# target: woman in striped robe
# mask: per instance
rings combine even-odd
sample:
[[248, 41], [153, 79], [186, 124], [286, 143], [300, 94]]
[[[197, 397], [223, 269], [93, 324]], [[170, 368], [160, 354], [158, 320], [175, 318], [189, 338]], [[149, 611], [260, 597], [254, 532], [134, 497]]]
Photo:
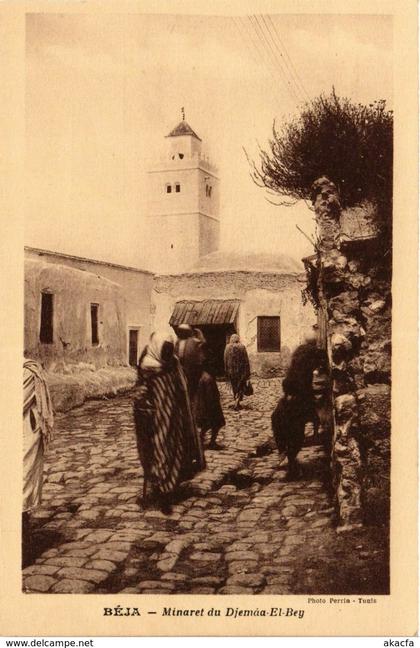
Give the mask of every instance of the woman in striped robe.
[[185, 376], [178, 360], [174, 353], [174, 343], [171, 336], [153, 333], [148, 344], [139, 359], [137, 392], [134, 402], [134, 413], [138, 451], [144, 474], [143, 497], [147, 495], [147, 485], [151, 485], [163, 509], [168, 509], [172, 495], [181, 481], [188, 479], [206, 466], [201, 442], [194, 423]]

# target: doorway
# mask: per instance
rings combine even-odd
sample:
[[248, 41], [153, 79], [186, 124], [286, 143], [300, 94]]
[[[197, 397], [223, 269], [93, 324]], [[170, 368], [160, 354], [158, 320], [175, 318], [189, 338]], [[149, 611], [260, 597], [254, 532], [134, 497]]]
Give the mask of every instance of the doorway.
[[235, 333], [236, 330], [233, 324], [218, 324], [214, 325], [200, 325], [196, 327], [201, 330], [205, 338], [209, 348], [217, 378], [221, 378], [225, 376], [224, 363], [224, 355], [225, 347], [231, 335]]
[[138, 346], [139, 328], [129, 328], [129, 341], [128, 358], [130, 366], [136, 367], [138, 362]]

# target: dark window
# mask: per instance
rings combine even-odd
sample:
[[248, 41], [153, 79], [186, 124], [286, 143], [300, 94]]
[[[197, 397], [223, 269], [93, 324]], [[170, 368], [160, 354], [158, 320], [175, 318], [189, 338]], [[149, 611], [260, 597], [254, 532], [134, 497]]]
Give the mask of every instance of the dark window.
[[132, 366], [137, 366], [138, 358], [138, 329], [129, 329], [129, 364]]
[[53, 343], [53, 297], [54, 297], [52, 293], [43, 292], [41, 295], [41, 311], [40, 334], [40, 342], [47, 344]]
[[257, 346], [259, 352], [280, 352], [280, 317], [276, 316], [259, 316], [257, 319]]
[[176, 183], [175, 185], [175, 189], [178, 194], [181, 191], [181, 187], [179, 183]]
[[99, 343], [98, 321], [98, 317], [99, 305], [97, 304], [91, 304], [91, 337], [92, 345], [98, 345]]
[[167, 184], [166, 187], [166, 193], [168, 193], [168, 194], [172, 192], [172, 186], [169, 184]]
[[180, 153], [178, 154], [180, 159], [183, 159], [184, 158], [184, 154], [182, 153]]

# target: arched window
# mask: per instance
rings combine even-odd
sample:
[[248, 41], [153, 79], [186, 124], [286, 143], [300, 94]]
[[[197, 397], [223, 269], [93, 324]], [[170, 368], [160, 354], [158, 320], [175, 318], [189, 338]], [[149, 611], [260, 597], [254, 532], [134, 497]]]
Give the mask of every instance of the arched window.
[[181, 190], [181, 186], [180, 183], [175, 183], [175, 190], [178, 194]]
[[166, 193], [169, 194], [172, 192], [172, 185], [170, 184], [166, 184]]

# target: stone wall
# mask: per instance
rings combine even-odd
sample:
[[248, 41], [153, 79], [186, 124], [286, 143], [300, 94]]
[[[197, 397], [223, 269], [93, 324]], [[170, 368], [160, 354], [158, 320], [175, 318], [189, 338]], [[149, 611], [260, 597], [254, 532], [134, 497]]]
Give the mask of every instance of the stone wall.
[[[152, 298], [153, 320], [153, 328], [167, 328], [175, 303], [182, 300], [229, 299], [240, 299], [239, 315], [235, 324], [242, 341], [246, 344], [251, 364], [253, 375], [269, 376], [279, 374], [288, 364], [292, 351], [301, 341], [306, 328], [310, 327], [315, 321], [315, 315], [311, 306], [303, 306], [300, 292], [304, 286], [304, 275], [267, 272], [226, 271], [220, 272], [187, 273], [180, 275], [163, 275], [155, 277], [155, 287]], [[281, 347], [278, 353], [259, 352], [257, 346], [257, 316], [280, 316], [280, 327]]]
[[342, 211], [335, 186], [326, 178], [322, 178], [313, 185], [313, 196], [319, 239], [318, 255], [315, 261], [318, 279], [316, 291], [320, 309], [325, 319], [332, 380], [332, 402], [334, 418], [332, 448], [332, 466], [342, 528], [350, 528], [363, 522], [387, 523], [389, 516], [390, 478], [391, 387], [391, 251], [382, 249], [378, 233], [372, 225], [374, 211], [370, 205], [364, 210], [369, 224], [359, 219], [357, 234], [351, 238], [343, 235], [345, 222], [347, 231], [349, 219], [358, 217], [356, 212]]

